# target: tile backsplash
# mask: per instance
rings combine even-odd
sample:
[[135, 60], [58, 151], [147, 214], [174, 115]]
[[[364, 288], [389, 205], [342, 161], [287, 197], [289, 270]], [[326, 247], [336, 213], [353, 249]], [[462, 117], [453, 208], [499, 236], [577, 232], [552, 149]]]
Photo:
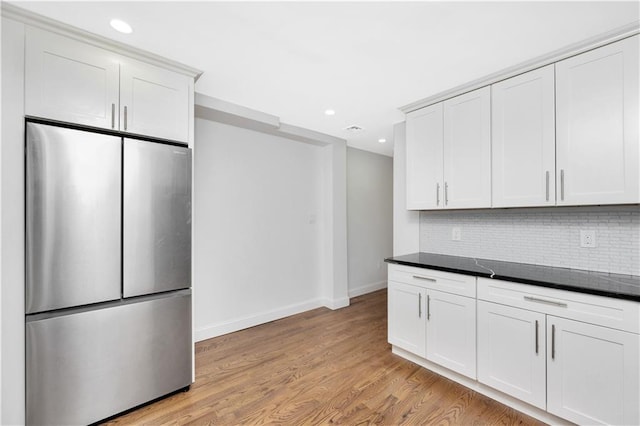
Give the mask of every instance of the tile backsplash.
[[[518, 262], [625, 274], [640, 275], [640, 206], [594, 206], [590, 207], [569, 207], [443, 211], [423, 211], [420, 215], [420, 251], [426, 252]], [[594, 230], [596, 235], [596, 248], [584, 248], [580, 246], [580, 230]], [[460, 227], [460, 241], [452, 241], [452, 229]]]

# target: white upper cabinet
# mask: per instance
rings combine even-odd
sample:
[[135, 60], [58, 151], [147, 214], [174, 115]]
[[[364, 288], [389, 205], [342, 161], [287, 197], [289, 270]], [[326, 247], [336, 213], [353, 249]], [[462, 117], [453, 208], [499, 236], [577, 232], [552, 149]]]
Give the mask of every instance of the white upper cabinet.
[[137, 61], [127, 59], [122, 62], [120, 78], [120, 110], [121, 130], [133, 133], [175, 140], [187, 140], [189, 132], [190, 96], [193, 79], [189, 77], [162, 69], [158, 67]]
[[443, 207], [442, 191], [443, 181], [443, 164], [442, 160], [443, 140], [443, 104], [439, 103], [407, 114], [406, 127], [406, 168], [407, 196], [406, 205], [409, 210], [434, 209]]
[[445, 208], [482, 208], [491, 206], [491, 150], [490, 127], [490, 88], [485, 87], [449, 100], [426, 107], [408, 114], [406, 122], [406, 160], [407, 208], [411, 210], [425, 210]]
[[116, 56], [105, 50], [65, 37], [28, 26], [26, 30], [25, 99], [25, 113], [29, 115], [109, 129], [118, 129], [119, 81], [119, 64]]
[[489, 87], [484, 87], [448, 100], [444, 102], [444, 204], [446, 208], [480, 208], [491, 207], [491, 127], [490, 112], [491, 106], [490, 99], [491, 93]]
[[407, 209], [426, 209], [497, 208], [566, 205], [640, 204], [640, 154], [639, 67], [640, 35], [635, 35], [443, 101], [407, 114]]
[[136, 134], [186, 142], [192, 141], [193, 111], [193, 76], [165, 69], [130, 58], [84, 42], [32, 27], [27, 27], [26, 34], [25, 111], [27, 115]]
[[555, 121], [554, 98], [554, 65], [549, 65], [503, 81], [491, 86], [492, 98], [492, 205], [496, 207], [555, 206]]
[[640, 175], [638, 87], [639, 73], [639, 35], [631, 37], [556, 63], [557, 126], [557, 167], [559, 175], [557, 181], [557, 205], [570, 205], [640, 203]]

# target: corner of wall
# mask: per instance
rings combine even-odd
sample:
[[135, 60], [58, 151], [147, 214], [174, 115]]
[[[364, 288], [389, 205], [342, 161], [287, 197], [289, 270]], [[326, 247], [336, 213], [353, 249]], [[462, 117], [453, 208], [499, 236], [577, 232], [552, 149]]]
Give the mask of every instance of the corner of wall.
[[416, 211], [410, 211], [406, 209], [406, 180], [405, 149], [406, 143], [405, 126], [405, 122], [401, 122], [394, 125], [393, 186], [393, 219], [394, 223], [393, 230], [393, 255], [395, 256], [417, 252], [420, 250], [420, 214]]
[[322, 299], [328, 302], [324, 304], [331, 309], [348, 306], [349, 302], [348, 293], [347, 210], [346, 167], [346, 141], [337, 141], [324, 147], [324, 169], [323, 196], [324, 200], [323, 207], [323, 222], [325, 226], [325, 241], [323, 253], [323, 277], [320, 291]]

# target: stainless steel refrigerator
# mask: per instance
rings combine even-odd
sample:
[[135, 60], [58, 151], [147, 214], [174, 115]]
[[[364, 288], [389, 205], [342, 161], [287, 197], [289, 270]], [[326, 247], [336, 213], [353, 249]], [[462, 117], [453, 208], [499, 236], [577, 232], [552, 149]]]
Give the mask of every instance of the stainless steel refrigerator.
[[26, 122], [26, 419], [28, 424], [90, 424], [190, 385], [192, 376], [191, 288], [191, 150], [184, 147], [89, 132], [33, 122]]

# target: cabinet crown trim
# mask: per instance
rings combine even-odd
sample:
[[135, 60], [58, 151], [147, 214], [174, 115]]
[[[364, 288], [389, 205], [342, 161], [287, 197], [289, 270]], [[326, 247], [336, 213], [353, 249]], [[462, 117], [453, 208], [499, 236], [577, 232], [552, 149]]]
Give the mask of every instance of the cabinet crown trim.
[[640, 33], [640, 21], [636, 21], [629, 24], [553, 51], [477, 79], [400, 107], [398, 108], [405, 114], [451, 98], [498, 82], [562, 60], [635, 35]]
[[131, 46], [78, 28], [46, 17], [2, 1], [1, 8], [1, 17], [11, 19], [45, 30], [102, 48], [124, 56], [143, 61], [156, 66], [194, 78], [195, 82], [202, 75], [203, 71], [197, 69], [189, 66]]

